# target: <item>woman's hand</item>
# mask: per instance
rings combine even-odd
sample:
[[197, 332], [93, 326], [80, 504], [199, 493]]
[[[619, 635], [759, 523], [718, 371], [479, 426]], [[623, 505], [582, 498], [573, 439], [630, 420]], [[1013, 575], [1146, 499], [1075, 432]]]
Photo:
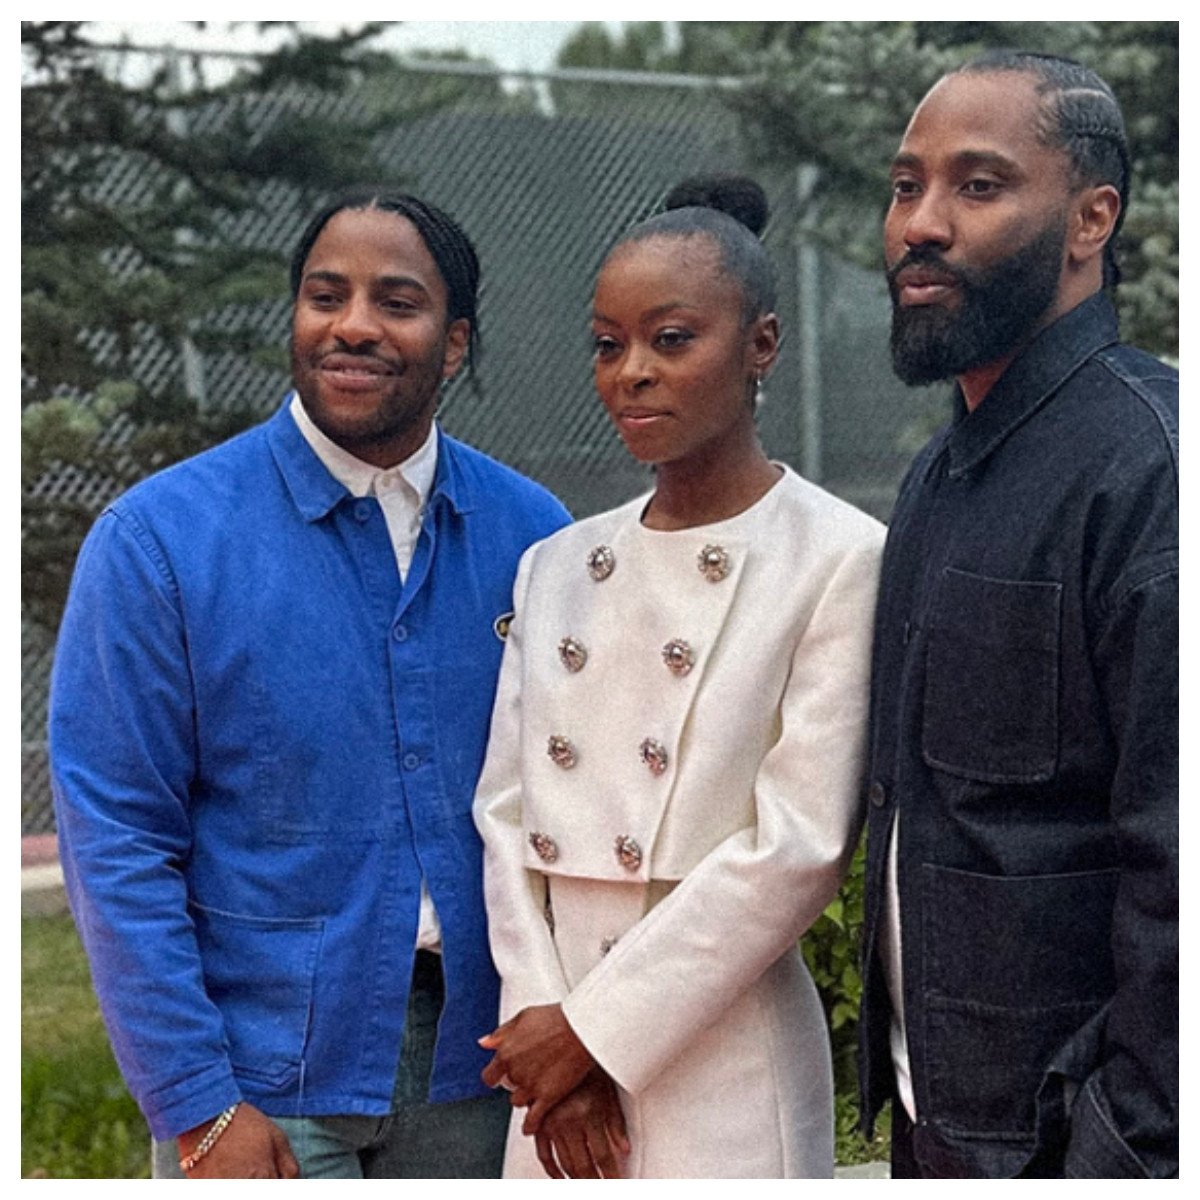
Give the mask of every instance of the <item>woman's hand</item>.
[[562, 1014], [561, 1004], [530, 1006], [478, 1042], [486, 1049], [495, 1050], [494, 1056], [481, 1075], [487, 1086], [509, 1088], [513, 1107], [529, 1107], [523, 1126], [525, 1135], [537, 1134], [546, 1113], [580, 1084], [596, 1063]]
[[550, 1178], [622, 1178], [622, 1161], [630, 1152], [624, 1116], [614, 1082], [598, 1067], [590, 1071], [581, 1084], [547, 1113], [535, 1138], [538, 1157]]

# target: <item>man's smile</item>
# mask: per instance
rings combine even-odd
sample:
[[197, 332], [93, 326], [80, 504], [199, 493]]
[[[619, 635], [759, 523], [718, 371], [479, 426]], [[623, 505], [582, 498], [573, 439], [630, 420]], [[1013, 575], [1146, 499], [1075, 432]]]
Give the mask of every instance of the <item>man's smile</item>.
[[351, 391], [368, 391], [377, 388], [383, 380], [399, 374], [400, 370], [395, 366], [377, 357], [339, 352], [322, 355], [316, 363], [321, 378], [340, 390]]

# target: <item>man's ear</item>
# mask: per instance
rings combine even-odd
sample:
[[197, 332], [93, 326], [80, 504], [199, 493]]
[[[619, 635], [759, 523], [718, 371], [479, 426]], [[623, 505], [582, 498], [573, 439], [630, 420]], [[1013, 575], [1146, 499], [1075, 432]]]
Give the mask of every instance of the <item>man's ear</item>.
[[1082, 189], [1076, 198], [1068, 244], [1068, 255], [1071, 262], [1080, 267], [1102, 253], [1112, 235], [1121, 210], [1120, 196], [1116, 188], [1109, 183]]
[[471, 326], [467, 318], [460, 318], [448, 324], [442, 374], [444, 380], [452, 379], [461, 367], [469, 346]]

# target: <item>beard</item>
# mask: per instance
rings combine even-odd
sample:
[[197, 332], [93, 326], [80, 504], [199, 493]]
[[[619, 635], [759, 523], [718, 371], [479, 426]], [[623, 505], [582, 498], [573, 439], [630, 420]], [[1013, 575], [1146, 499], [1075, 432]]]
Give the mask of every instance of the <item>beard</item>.
[[[431, 407], [435, 410], [440, 396], [441, 358], [432, 353], [430, 358], [405, 361], [394, 355], [323, 346], [298, 348], [293, 334], [290, 345], [292, 383], [312, 423], [329, 439], [352, 454], [362, 458], [370, 451], [393, 442], [418, 426]], [[321, 380], [320, 368], [323, 358], [334, 352], [347, 359], [358, 357], [380, 363], [390, 370], [381, 377], [378, 395], [360, 394], [355, 403], [330, 403]]]
[[[895, 374], [907, 385], [926, 385], [951, 378], [1000, 359], [1020, 345], [1031, 334], [1056, 297], [1061, 273], [1067, 219], [1061, 215], [1020, 249], [990, 267], [979, 269], [948, 264], [934, 248], [915, 247], [889, 268], [887, 274], [893, 309], [891, 350]], [[895, 278], [902, 267], [923, 264], [953, 277], [958, 286], [960, 303], [953, 309], [939, 304], [900, 306]]]

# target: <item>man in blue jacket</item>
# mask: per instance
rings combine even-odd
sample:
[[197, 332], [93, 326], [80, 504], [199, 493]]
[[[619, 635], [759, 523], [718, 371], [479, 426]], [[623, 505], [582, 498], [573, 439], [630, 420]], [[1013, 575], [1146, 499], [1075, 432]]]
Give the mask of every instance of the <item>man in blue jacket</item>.
[[896, 501], [883, 562], [872, 684], [864, 999], [859, 1063], [866, 1125], [891, 1100], [893, 1176], [1165, 1177], [1178, 1172], [1178, 412], [1176, 371], [1119, 341], [1115, 313], [1104, 289], [1118, 282], [1111, 246], [1127, 204], [1129, 160], [1120, 108], [1107, 84], [1076, 62], [1034, 54], [993, 53], [940, 80], [917, 109], [894, 161], [885, 245], [894, 311], [892, 346], [895, 370], [909, 384], [956, 379], [956, 418], [917, 457]]
[[479, 1080], [489, 1055], [475, 1044], [496, 1022], [498, 987], [485, 936], [480, 844], [471, 818], [517, 563], [524, 549], [570, 519], [547, 491], [440, 432], [434, 420], [440, 388], [469, 357], [476, 335], [477, 258], [468, 238], [446, 214], [408, 195], [361, 192], [332, 203], [310, 222], [293, 259], [292, 393], [267, 423], [143, 482], [104, 510], [81, 550], [57, 649], [49, 730], [59, 839], [68, 890], [120, 1067], [157, 1140], [156, 1174], [168, 1150], [190, 1177], [498, 1175], [510, 1106]]

